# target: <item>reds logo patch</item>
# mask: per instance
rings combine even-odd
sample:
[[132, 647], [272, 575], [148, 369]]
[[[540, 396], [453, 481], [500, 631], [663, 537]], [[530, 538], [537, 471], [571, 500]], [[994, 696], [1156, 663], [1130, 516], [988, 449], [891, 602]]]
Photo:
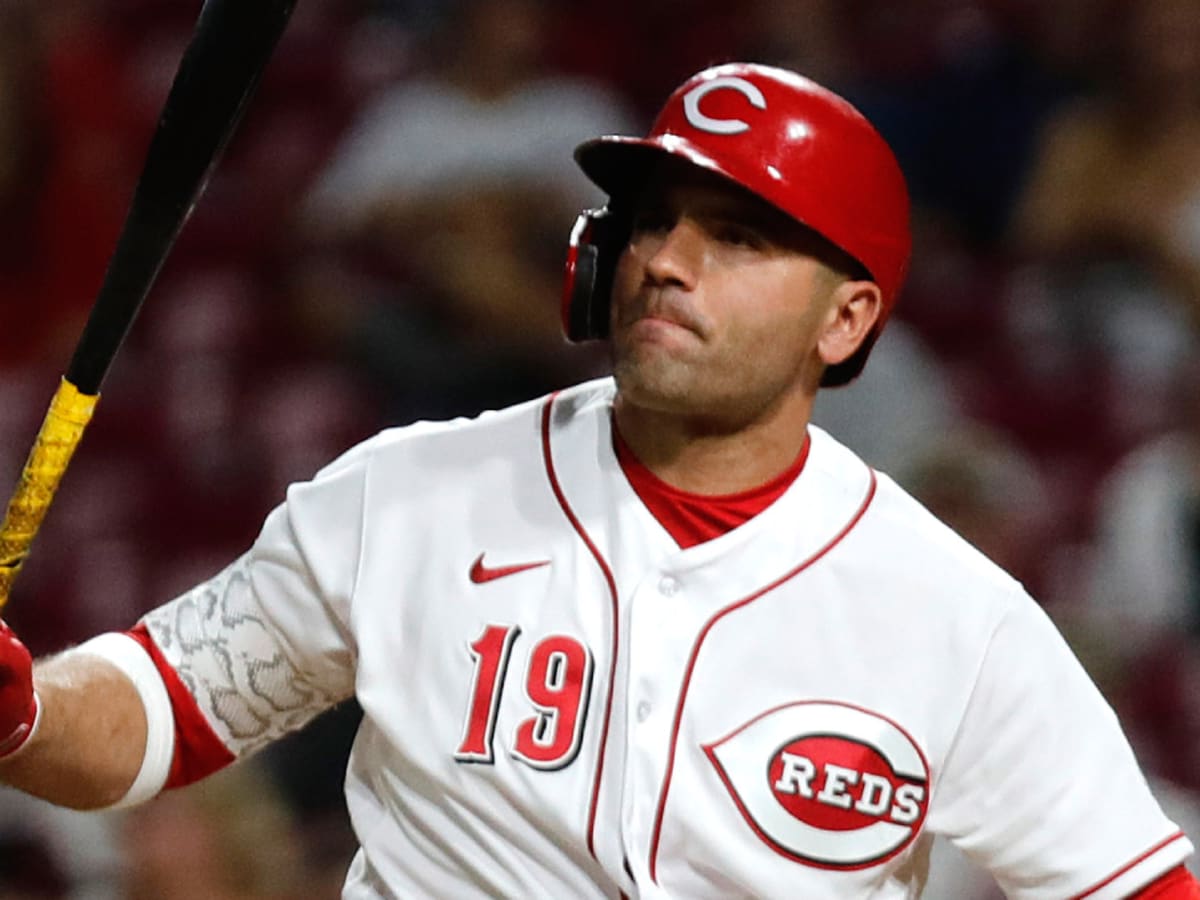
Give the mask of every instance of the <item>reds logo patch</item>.
[[832, 700], [793, 703], [763, 713], [727, 736], [703, 747], [746, 821], [759, 837], [779, 852], [805, 864], [823, 868], [856, 869], [880, 864], [904, 850], [920, 831], [928, 806], [929, 768], [920, 747], [900, 726], [879, 714]]

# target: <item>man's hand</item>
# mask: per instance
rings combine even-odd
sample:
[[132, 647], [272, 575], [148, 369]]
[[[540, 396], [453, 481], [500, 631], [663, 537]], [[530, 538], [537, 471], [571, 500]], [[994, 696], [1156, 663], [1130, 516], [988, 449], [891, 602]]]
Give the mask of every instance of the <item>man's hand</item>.
[[29, 651], [6, 624], [0, 619], [0, 758], [10, 755], [22, 746], [32, 734], [37, 714], [37, 702], [33, 688], [32, 661]]

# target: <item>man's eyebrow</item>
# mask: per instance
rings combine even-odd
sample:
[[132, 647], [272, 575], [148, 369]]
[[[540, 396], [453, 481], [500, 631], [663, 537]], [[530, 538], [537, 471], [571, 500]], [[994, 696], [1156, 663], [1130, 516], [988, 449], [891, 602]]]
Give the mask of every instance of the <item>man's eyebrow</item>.
[[739, 196], [720, 191], [691, 196], [667, 186], [647, 186], [638, 196], [633, 207], [634, 212], [668, 212], [674, 214], [690, 213], [701, 218], [732, 224], [736, 224], [762, 231], [767, 235], [784, 240], [798, 237], [804, 228], [785, 213], [753, 195]]
[[701, 214], [722, 222], [737, 224], [763, 232], [764, 236], [770, 237], [783, 241], [800, 239], [803, 235], [805, 228], [784, 213], [765, 203], [736, 200], [724, 200], [698, 210]]

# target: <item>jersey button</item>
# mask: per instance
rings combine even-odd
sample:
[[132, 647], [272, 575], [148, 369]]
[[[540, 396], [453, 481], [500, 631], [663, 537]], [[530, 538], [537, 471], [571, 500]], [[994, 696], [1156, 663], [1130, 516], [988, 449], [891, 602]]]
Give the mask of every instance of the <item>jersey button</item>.
[[680, 589], [680, 584], [676, 579], [670, 576], [665, 576], [658, 582], [658, 590], [664, 596], [671, 597], [678, 593]]
[[647, 701], [643, 700], [637, 704], [636, 711], [636, 718], [639, 723], [646, 721], [650, 714], [651, 710], [651, 704]]

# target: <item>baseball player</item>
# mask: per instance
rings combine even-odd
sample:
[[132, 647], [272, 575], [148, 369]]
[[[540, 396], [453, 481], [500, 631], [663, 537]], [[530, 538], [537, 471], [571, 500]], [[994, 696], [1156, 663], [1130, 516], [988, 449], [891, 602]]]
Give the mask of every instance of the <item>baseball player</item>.
[[817, 389], [855, 378], [893, 307], [909, 260], [908, 202], [903, 178], [885, 142], [846, 101], [801, 76], [757, 64], [728, 64], [701, 72], [675, 90], [646, 138], [601, 137], [578, 148], [579, 165], [611, 198], [604, 210], [584, 212], [572, 236], [564, 296], [568, 336], [611, 340], [615, 375], [474, 419], [385, 430], [289, 491], [250, 550], [213, 579], [148, 614], [127, 633], [102, 635], [34, 667], [11, 630], [0, 641], [2, 779], [56, 802], [85, 808], [140, 803], [246, 756], [353, 694], [365, 711], [345, 780], [349, 811], [361, 846], [344, 884], [346, 899], [404, 897], [919, 897], [935, 835], [953, 841], [1016, 898], [1200, 897], [1200, 887], [1182, 866], [1193, 846], [1152, 797], [1117, 720], [1037, 604], [1009, 577], [931, 516], [894, 483], [808, 421]]

